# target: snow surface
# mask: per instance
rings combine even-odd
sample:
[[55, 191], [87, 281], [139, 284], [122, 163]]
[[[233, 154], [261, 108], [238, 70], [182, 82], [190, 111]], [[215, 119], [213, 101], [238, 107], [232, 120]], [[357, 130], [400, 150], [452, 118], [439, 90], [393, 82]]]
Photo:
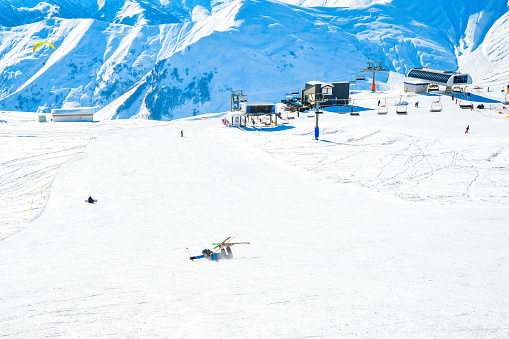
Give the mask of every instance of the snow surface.
[[[0, 333], [7, 338], [45, 337], [298, 338], [304, 337], [415, 338], [483, 338], [508, 336], [509, 224], [509, 113], [496, 103], [504, 93], [482, 90], [471, 93], [490, 110], [461, 110], [449, 96], [440, 97], [445, 110], [432, 114], [428, 109], [437, 96], [358, 91], [353, 94], [360, 117], [331, 111], [319, 116], [321, 137], [314, 141], [314, 119], [303, 114], [276, 128], [224, 128], [220, 115], [213, 114], [166, 122], [142, 120], [105, 120], [93, 123], [37, 123], [32, 113], [0, 112], [1, 131], [0, 170], [0, 214]], [[229, 235], [252, 244], [233, 246], [233, 261], [189, 261], [187, 247], [193, 256]], [[400, 100], [409, 102], [407, 116], [396, 115], [394, 104]], [[378, 99], [390, 106], [387, 116], [375, 114]], [[89, 195], [98, 200], [95, 204], [84, 203]]]

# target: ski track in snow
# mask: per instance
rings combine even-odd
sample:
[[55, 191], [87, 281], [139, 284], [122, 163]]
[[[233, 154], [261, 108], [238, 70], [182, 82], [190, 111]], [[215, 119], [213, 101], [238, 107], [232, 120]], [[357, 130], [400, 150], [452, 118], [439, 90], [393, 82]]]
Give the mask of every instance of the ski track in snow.
[[[336, 125], [330, 133], [330, 126], [322, 132], [323, 143], [317, 143], [312, 140], [296, 139], [295, 135], [309, 135], [298, 131], [294, 133], [280, 132], [284, 141], [279, 144], [292, 146], [279, 147], [272, 142], [267, 142], [263, 139], [253, 139], [256, 146], [261, 148], [276, 158], [322, 175], [335, 182], [353, 183], [379, 192], [396, 196], [404, 200], [415, 201], [425, 201], [441, 204], [463, 204], [467, 203], [508, 204], [509, 186], [508, 169], [489, 163], [492, 158], [496, 156], [496, 151], [486, 162], [481, 159], [468, 159], [463, 156], [468, 150], [456, 150], [442, 141], [425, 138], [419, 138], [403, 133], [396, 134], [381, 130], [363, 131], [361, 136], [352, 137], [361, 131], [344, 129], [338, 134], [339, 129]], [[422, 189], [437, 181], [450, 189], [442, 189], [444, 194], [433, 194]], [[460, 179], [455, 173], [461, 173]], [[457, 190], [453, 187], [464, 187]]]
[[129, 123], [118, 124], [100, 124], [78, 125], [65, 123], [61, 125], [49, 123], [38, 125], [34, 120], [34, 114], [24, 114], [3, 112], [2, 116], [9, 118], [15, 117], [14, 123], [4, 124], [0, 136], [2, 147], [0, 151], [0, 211], [1, 226], [0, 231], [0, 242], [21, 230], [28, 223], [39, 215], [44, 208], [51, 188], [52, 181], [61, 165], [85, 151], [87, 145], [99, 134], [125, 128], [122, 126], [129, 126]]

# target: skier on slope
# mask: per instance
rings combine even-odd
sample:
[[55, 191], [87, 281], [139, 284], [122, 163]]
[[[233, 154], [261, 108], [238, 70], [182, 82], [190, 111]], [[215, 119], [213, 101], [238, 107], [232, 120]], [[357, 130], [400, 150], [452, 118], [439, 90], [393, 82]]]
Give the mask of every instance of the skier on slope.
[[230, 247], [231, 246], [226, 246], [226, 251], [225, 248], [221, 248], [221, 253], [215, 253], [213, 252], [209, 249], [204, 249], [201, 256], [194, 256], [190, 257], [190, 260], [205, 258], [210, 260], [217, 261], [220, 259], [232, 259], [233, 257], [232, 251]]

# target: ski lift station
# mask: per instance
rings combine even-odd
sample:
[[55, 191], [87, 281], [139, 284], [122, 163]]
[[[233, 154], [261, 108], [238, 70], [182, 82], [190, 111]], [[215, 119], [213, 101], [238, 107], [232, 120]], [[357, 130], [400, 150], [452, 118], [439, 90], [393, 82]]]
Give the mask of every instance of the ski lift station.
[[301, 99], [302, 97], [302, 102], [313, 107], [318, 102], [320, 102], [320, 106], [323, 107], [349, 104], [349, 90], [350, 82], [344, 82], [326, 83], [318, 81], [310, 81], [305, 84], [305, 88], [302, 92]]
[[241, 102], [241, 110], [243, 114], [246, 118], [251, 117], [268, 116], [270, 117], [270, 123], [272, 123], [272, 116], [276, 117], [274, 121], [277, 126], [277, 115], [275, 105], [274, 103], [265, 102], [253, 103], [245, 102]]
[[227, 119], [231, 126], [235, 126], [236, 127], [241, 126], [245, 126], [245, 123], [246, 121], [243, 113], [238, 111], [229, 111], [227, 115]]
[[96, 110], [96, 107], [82, 107], [80, 108], [71, 108], [53, 109], [51, 110], [52, 118], [52, 122], [74, 122], [78, 121], [89, 122], [93, 122], [93, 116]]
[[428, 86], [430, 86], [430, 83], [426, 82], [414, 81], [405, 81], [404, 84], [404, 92], [421, 93], [426, 93], [428, 90]]
[[472, 84], [472, 78], [469, 74], [449, 71], [444, 71], [425, 68], [413, 68], [408, 72], [406, 81], [404, 84], [404, 88], [405, 92], [413, 92], [418, 93], [427, 92], [429, 84], [433, 84], [446, 87], [445, 93], [450, 93], [453, 86], [460, 86]]

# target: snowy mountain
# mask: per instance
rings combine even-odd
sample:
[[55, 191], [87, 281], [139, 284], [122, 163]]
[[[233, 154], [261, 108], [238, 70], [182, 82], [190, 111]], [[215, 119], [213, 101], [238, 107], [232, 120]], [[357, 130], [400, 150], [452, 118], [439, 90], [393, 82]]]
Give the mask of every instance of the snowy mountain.
[[[129, 118], [134, 116], [165, 120], [223, 110], [229, 107], [228, 97], [230, 89], [243, 89], [249, 100], [279, 101], [287, 91], [300, 88], [309, 80], [348, 81], [364, 68], [368, 60], [380, 61], [392, 72], [404, 73], [413, 67], [423, 66], [471, 73], [476, 83], [503, 81], [508, 75], [506, 56], [508, 48], [508, 4], [505, 0], [448, 2], [369, 1], [355, 2], [343, 0], [329, 1], [287, 1], [248, 0], [227, 2], [142, 0], [62, 1], [11, 0], [0, 4], [3, 15], [0, 22], [0, 108], [8, 110], [37, 111], [47, 112], [52, 108], [67, 106], [96, 106], [112, 118]], [[51, 42], [56, 49], [45, 47], [33, 52], [34, 43], [44, 40]], [[386, 83], [389, 74], [380, 74], [379, 80]], [[369, 88], [367, 83], [356, 85], [358, 89]]]

